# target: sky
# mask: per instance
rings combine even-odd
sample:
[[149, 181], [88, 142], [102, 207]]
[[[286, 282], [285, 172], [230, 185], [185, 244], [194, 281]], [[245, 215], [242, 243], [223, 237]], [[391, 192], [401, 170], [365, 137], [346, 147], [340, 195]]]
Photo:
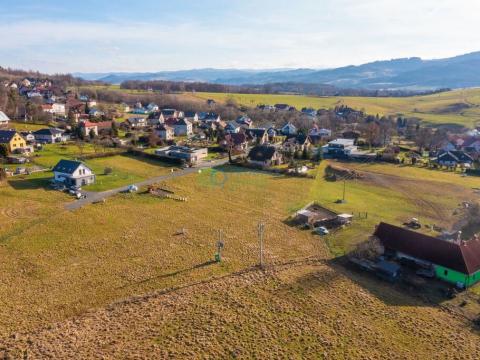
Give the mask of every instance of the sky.
[[275, 68], [322, 68], [355, 65], [371, 61], [417, 56], [427, 59], [448, 57], [480, 50], [480, 34], [478, 20], [480, 1], [476, 0], [227, 0], [84, 0], [80, 1], [24, 0], [0, 0], [0, 66], [40, 71], [50, 73], [83, 72], [146, 72], [206, 68], [270, 69]]

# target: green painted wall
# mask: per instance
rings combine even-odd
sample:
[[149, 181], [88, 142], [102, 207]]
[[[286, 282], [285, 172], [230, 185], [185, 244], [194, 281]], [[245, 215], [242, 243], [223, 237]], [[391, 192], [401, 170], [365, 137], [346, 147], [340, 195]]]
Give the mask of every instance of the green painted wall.
[[454, 284], [458, 283], [462, 283], [467, 287], [472, 285], [480, 281], [480, 271], [477, 272], [471, 275], [467, 275], [447, 268], [440, 266], [436, 265], [435, 268], [436, 276], [443, 280]]

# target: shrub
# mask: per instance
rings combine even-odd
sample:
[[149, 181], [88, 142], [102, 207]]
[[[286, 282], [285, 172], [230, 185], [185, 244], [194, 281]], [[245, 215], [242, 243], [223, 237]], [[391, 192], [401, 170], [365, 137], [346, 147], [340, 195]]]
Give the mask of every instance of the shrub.
[[106, 167], [104, 170], [104, 175], [108, 175], [112, 173], [113, 171], [114, 170], [110, 167]]

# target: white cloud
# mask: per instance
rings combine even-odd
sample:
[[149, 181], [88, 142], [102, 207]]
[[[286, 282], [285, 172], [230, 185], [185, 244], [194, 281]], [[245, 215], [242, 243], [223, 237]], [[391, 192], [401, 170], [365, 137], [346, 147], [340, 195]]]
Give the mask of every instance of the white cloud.
[[420, 56], [427, 58], [450, 56], [480, 49], [480, 34], [477, 30], [477, 15], [480, 11], [480, 2], [473, 0], [456, 1], [446, 0], [399, 1], [395, 0], [307, 0], [294, 3], [283, 1], [248, 1], [236, 3], [219, 18], [189, 16], [183, 20], [179, 16], [175, 22], [163, 22], [160, 15], [157, 22], [144, 22], [121, 19], [114, 21], [50, 21], [44, 20], [4, 22], [0, 24], [0, 33], [9, 35], [3, 37], [0, 48], [0, 63], [48, 71], [151, 71], [207, 67], [273, 68], [284, 67], [314, 67], [337, 66], [397, 57]]

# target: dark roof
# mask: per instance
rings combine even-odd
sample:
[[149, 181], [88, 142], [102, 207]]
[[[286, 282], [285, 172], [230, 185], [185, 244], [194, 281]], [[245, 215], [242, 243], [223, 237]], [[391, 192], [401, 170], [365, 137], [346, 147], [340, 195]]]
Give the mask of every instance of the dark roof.
[[246, 132], [247, 136], [254, 138], [256, 137], [260, 137], [260, 138], [265, 136], [267, 130], [264, 128], [249, 128], [245, 129], [245, 134]]
[[250, 151], [248, 155], [248, 159], [255, 161], [262, 161], [271, 160], [274, 155], [277, 149], [273, 146], [254, 146]]
[[175, 109], [162, 109], [161, 112], [164, 116], [171, 116], [175, 115], [176, 111]]
[[410, 256], [466, 274], [473, 274], [480, 269], [480, 240], [472, 240], [459, 244], [443, 240], [399, 227], [385, 223], [380, 223], [376, 230], [374, 235], [379, 238], [385, 248], [400, 252]]
[[53, 169], [52, 171], [60, 172], [64, 173], [71, 174], [82, 164], [80, 161], [66, 160], [60, 160], [57, 164]]
[[463, 151], [458, 150], [455, 150], [451, 151], [441, 152], [438, 157], [439, 160], [445, 158], [459, 162], [473, 162], [473, 158], [469, 155]]
[[185, 113], [184, 111], [184, 116], [187, 118], [191, 117], [195, 117], [196, 114], [197, 116], [197, 112], [193, 111], [186, 111]]
[[235, 145], [240, 145], [246, 142], [247, 140], [247, 138], [245, 134], [243, 133], [235, 133], [228, 135], [230, 136], [232, 140]]
[[57, 129], [51, 128], [46, 128], [38, 130], [33, 133], [35, 135], [52, 135], [60, 133], [62, 133], [63, 132]]
[[17, 134], [17, 132], [13, 130], [0, 130], [0, 143], [9, 143], [13, 137]]

